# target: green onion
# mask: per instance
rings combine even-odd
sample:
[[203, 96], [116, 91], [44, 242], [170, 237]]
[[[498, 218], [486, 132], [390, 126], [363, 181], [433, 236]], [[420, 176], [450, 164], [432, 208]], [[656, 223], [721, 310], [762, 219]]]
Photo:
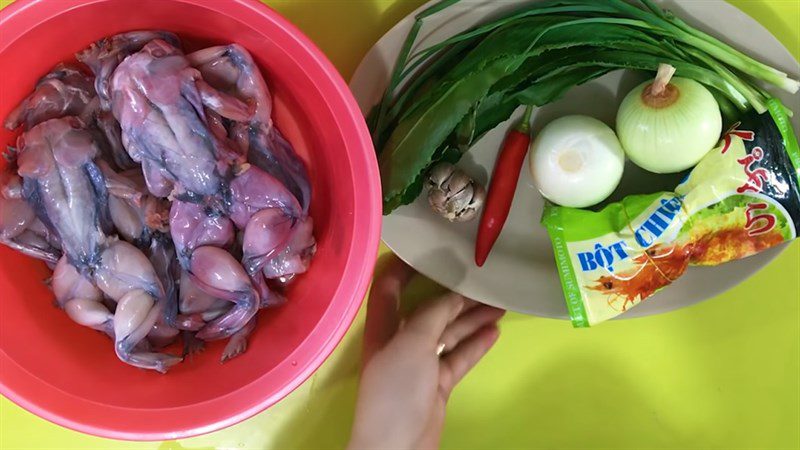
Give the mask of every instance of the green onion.
[[[415, 17], [415, 21], [405, 41], [400, 53], [388, 87], [384, 94], [383, 98], [379, 105], [377, 116], [375, 123], [375, 128], [380, 130], [386, 106], [396, 88], [397, 88], [402, 78], [401, 76], [402, 70], [406, 63], [423, 23], [424, 18], [433, 15], [461, 0], [444, 0], [423, 11]], [[376, 136], [373, 133], [373, 140]]]

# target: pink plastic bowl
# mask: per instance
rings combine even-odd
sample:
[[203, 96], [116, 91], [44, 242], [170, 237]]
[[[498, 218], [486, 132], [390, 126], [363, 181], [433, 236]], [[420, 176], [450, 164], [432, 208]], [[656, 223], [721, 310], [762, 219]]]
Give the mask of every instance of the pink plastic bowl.
[[[236, 41], [248, 49], [262, 68], [276, 100], [276, 121], [308, 165], [313, 185], [312, 213], [319, 250], [309, 272], [294, 285], [288, 305], [262, 314], [246, 354], [222, 366], [218, 361], [222, 344], [214, 343], [201, 356], [177, 366], [167, 376], [136, 369], [117, 361], [111, 343], [102, 335], [72, 323], [63, 312], [52, 306], [52, 295], [42, 281], [49, 274], [45, 266], [0, 245], [0, 391], [9, 399], [41, 417], [73, 429], [105, 437], [136, 440], [174, 439], [214, 431], [241, 421], [269, 407], [297, 387], [318, 368], [342, 338], [357, 313], [372, 274], [379, 240], [381, 212], [379, 175], [367, 128], [345, 83], [325, 56], [297, 29], [269, 8], [254, 0], [19, 0], [0, 12], [0, 118], [4, 118], [51, 67], [101, 37], [135, 29], [166, 29], [180, 34], [187, 50]], [[13, 143], [16, 136], [3, 130], [0, 143]]]

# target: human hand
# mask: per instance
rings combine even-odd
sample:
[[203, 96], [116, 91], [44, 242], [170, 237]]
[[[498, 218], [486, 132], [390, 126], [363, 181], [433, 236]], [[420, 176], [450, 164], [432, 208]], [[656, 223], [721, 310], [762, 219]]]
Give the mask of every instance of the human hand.
[[399, 306], [402, 290], [417, 272], [392, 255], [385, 268], [375, 279], [368, 301], [364, 347], [364, 365], [360, 385], [350, 449], [406, 449], [437, 448], [444, 422], [446, 403], [454, 387], [492, 347], [500, 334], [496, 323], [504, 314], [503, 310], [481, 304], [452, 293], [425, 303], [403, 321]]

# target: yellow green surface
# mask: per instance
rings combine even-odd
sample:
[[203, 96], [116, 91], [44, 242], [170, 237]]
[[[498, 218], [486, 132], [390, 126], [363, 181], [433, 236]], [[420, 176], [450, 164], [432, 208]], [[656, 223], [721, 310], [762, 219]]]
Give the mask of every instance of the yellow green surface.
[[[588, 330], [573, 330], [567, 322], [509, 314], [501, 324], [502, 335], [496, 347], [455, 392], [451, 399], [442, 448], [707, 448], [728, 449], [743, 448], [800, 449], [800, 243], [795, 243], [766, 269], [728, 293], [684, 310], [649, 318], [609, 322]], [[176, 442], [154, 443], [115, 442], [83, 435], [52, 425], [0, 397], [0, 449], [170, 449], [343, 448], [352, 420], [363, 313], [337, 350], [316, 375], [278, 405], [244, 423], [210, 435]], [[423, 0], [284, 0], [267, 2], [303, 29], [348, 78], [366, 51], [395, 22], [418, 6]], [[800, 59], [800, 0], [737, 0], [731, 2], [765, 25]]]

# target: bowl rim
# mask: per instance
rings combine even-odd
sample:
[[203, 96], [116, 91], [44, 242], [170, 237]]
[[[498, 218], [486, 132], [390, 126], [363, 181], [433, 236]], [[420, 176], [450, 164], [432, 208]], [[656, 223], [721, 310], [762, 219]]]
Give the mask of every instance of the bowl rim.
[[[356, 101], [339, 72], [317, 46], [294, 25], [271, 8], [257, 0], [230, 0], [223, 4], [206, 0], [170, 0], [174, 2], [206, 8], [257, 28], [258, 23], [270, 22], [285, 33], [293, 45], [303, 50], [294, 56], [305, 60], [304, 68], [319, 83], [326, 83], [330, 108], [342, 119], [338, 121], [339, 132], [349, 147], [357, 150], [348, 153], [353, 173], [361, 180], [354, 192], [355, 201], [354, 222], [360, 236], [352, 241], [343, 273], [331, 303], [337, 307], [329, 307], [306, 339], [283, 361], [269, 373], [279, 369], [291, 360], [297, 360], [297, 366], [292, 369], [297, 375], [288, 377], [267, 395], [258, 391], [258, 386], [266, 374], [244, 386], [215, 399], [174, 408], [152, 409], [127, 408], [102, 404], [77, 397], [43, 381], [19, 365], [0, 347], [0, 393], [16, 404], [38, 416], [69, 429], [101, 437], [135, 441], [152, 441], [184, 438], [209, 433], [233, 425], [251, 417], [280, 401], [307, 380], [330, 355], [350, 328], [364, 300], [378, 254], [382, 216], [379, 172], [370, 135]], [[0, 10], [0, 26], [4, 31], [4, 38], [0, 45], [1, 52], [32, 28], [68, 10], [111, 0], [18, 0]], [[226, 403], [232, 395], [254, 395], [258, 400], [245, 405], [234, 414], [214, 415], [214, 404]], [[77, 409], [82, 407], [93, 408], [92, 420], [73, 419], [55, 409]], [[182, 416], [180, 429], [166, 429], [158, 420], [158, 415]], [[29, 399], [29, 392], [37, 392], [37, 400]], [[44, 404], [40, 399], [45, 397], [49, 400]]]

